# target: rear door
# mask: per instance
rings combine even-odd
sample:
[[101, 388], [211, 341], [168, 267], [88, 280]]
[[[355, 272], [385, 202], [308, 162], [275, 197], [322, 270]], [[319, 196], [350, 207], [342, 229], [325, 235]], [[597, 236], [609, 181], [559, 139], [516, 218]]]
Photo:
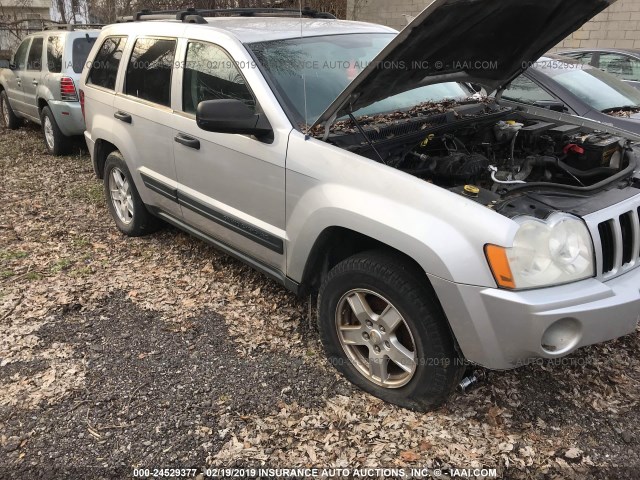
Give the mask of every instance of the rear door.
[[20, 73], [22, 84], [24, 99], [24, 113], [30, 117], [39, 121], [39, 117], [37, 101], [37, 95], [38, 87], [42, 79], [43, 54], [44, 46], [44, 38], [41, 36], [35, 36], [32, 41], [27, 58], [26, 69]]
[[127, 150], [123, 152], [137, 185], [147, 187], [139, 189], [145, 204], [155, 207], [180, 218], [182, 214], [177, 201], [176, 174], [173, 153], [173, 111], [171, 107], [171, 88], [177, 39], [169, 37], [142, 37], [135, 38], [125, 70], [124, 82], [121, 94], [116, 95], [114, 102], [114, 116], [116, 120], [113, 133], [116, 138], [123, 139], [122, 143]]
[[90, 67], [85, 80], [85, 116], [87, 124], [87, 131], [97, 138], [104, 138], [111, 139], [114, 109], [113, 105], [119, 68], [128, 37], [115, 35], [104, 38], [95, 55], [89, 63]]
[[31, 38], [26, 38], [20, 45], [13, 58], [14, 69], [13, 70], [13, 75], [8, 76], [9, 80], [7, 87], [7, 93], [11, 107], [15, 112], [24, 113], [24, 98], [21, 74], [26, 68], [26, 63], [27, 55], [31, 41]]

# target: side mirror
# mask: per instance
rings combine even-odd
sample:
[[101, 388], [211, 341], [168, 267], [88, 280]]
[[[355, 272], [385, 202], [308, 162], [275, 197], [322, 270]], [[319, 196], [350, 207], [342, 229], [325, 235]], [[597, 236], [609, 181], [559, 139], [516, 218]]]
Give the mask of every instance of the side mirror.
[[196, 119], [198, 127], [206, 131], [219, 133], [232, 134], [254, 135], [259, 138], [267, 138], [274, 133], [272, 128], [265, 116], [261, 114], [254, 113], [246, 104], [239, 100], [232, 100], [225, 99], [221, 100], [209, 100], [200, 102], [197, 108]]

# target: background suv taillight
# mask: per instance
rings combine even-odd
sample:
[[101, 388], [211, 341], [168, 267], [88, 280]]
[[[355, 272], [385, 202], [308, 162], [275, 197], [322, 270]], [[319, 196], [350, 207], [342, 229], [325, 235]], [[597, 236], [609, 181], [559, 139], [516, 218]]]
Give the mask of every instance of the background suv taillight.
[[81, 110], [84, 119], [85, 118], [86, 120], [85, 113], [85, 104], [84, 100], [85, 100], [84, 92], [81, 88], [79, 91], [79, 95]]
[[67, 101], [71, 102], [78, 101], [78, 97], [75, 85], [73, 79], [69, 77], [62, 77], [60, 80], [60, 92], [62, 101]]

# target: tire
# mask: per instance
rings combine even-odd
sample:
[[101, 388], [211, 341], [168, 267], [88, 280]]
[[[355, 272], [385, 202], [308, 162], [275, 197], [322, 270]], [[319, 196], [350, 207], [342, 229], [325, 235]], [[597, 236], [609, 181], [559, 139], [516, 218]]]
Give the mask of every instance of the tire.
[[65, 154], [68, 150], [70, 145], [70, 139], [61, 132], [54, 117], [54, 116], [49, 107], [45, 106], [41, 112], [41, 120], [42, 130], [46, 146], [48, 151], [51, 155], [58, 156]]
[[[458, 352], [445, 315], [425, 275], [402, 257], [383, 251], [371, 251], [348, 258], [329, 272], [321, 287], [318, 300], [318, 317], [320, 336], [329, 360], [348, 380], [367, 392], [387, 402], [416, 411], [426, 411], [436, 408], [446, 402], [462, 378], [465, 368], [463, 359]], [[369, 314], [363, 312], [362, 305], [367, 305]], [[385, 364], [387, 373], [386, 377], [381, 368]], [[355, 316], [355, 310], [360, 312], [358, 321]], [[372, 356], [379, 360], [371, 363]], [[392, 357], [400, 362], [391, 361]]]
[[[124, 234], [130, 237], [140, 237], [156, 232], [161, 226], [161, 221], [152, 215], [141, 200], [123, 156], [117, 151], [110, 153], [105, 162], [104, 179], [105, 196], [107, 200], [107, 207], [116, 224], [117, 228]], [[127, 199], [124, 203], [122, 199]]]
[[2, 125], [6, 128], [13, 130], [17, 129], [21, 126], [23, 122], [14, 112], [9, 102], [7, 93], [3, 90], [0, 94], [0, 121]]

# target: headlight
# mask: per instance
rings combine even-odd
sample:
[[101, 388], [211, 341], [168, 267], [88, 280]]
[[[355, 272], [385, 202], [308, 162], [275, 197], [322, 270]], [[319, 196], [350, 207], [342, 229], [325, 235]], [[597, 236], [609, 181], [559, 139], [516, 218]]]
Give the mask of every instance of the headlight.
[[520, 217], [515, 219], [520, 225], [511, 248], [504, 248], [489, 244], [486, 248], [486, 255], [497, 283], [503, 288], [520, 289], [544, 287], [574, 282], [595, 276], [594, 254], [593, 243], [589, 232], [584, 222], [577, 218], [567, 214], [555, 213], [545, 221], [529, 217]]

